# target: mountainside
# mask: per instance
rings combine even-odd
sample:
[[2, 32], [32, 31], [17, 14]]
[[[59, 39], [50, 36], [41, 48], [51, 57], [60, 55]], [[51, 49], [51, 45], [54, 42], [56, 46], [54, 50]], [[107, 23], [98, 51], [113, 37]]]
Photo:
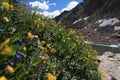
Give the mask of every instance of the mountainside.
[[[77, 29], [78, 32], [82, 32], [82, 36], [83, 34], [87, 40], [93, 41], [97, 40], [93, 38], [96, 38], [100, 39], [95, 42], [101, 42], [101, 38], [103, 43], [108, 41], [107, 45], [108, 44], [118, 44], [120, 40], [119, 39], [118, 37], [120, 37], [119, 31], [120, 27], [120, 0], [84, 0], [82, 3], [78, 4], [75, 8], [70, 11], [66, 11], [64, 12], [60, 15], [54, 18], [58, 22], [60, 22], [67, 27], [73, 28]], [[108, 40], [111, 39], [112, 41]], [[114, 40], [115, 39], [117, 40]]]

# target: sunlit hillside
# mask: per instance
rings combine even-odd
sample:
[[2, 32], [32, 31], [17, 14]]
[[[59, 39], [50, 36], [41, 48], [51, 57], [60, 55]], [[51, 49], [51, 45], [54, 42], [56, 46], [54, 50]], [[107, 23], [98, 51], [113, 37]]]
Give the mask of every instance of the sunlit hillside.
[[32, 13], [27, 6], [27, 4], [21, 1], [15, 0], [0, 0], [0, 80], [101, 80], [100, 76], [101, 76], [100, 72], [98, 72], [98, 68], [97, 67], [99, 63], [98, 64], [97, 57], [97, 53], [96, 51], [92, 49], [92, 47], [84, 43], [84, 38], [76, 35], [75, 31], [72, 29], [66, 29], [59, 24], [61, 23], [56, 23], [55, 21], [41, 15], [37, 14], [36, 13], [36, 8]]

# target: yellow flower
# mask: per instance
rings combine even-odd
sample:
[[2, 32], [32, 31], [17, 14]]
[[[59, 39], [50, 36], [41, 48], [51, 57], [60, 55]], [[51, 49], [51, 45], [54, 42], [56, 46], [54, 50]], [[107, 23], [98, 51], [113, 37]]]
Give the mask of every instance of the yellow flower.
[[47, 73], [47, 80], [56, 80], [57, 79], [56, 76], [52, 75], [51, 73]]
[[6, 80], [8, 79], [4, 76], [2, 76], [1, 75], [0, 80]]
[[13, 9], [13, 5], [12, 5], [7, 2], [2, 2], [3, 7], [8, 11], [8, 10], [12, 10]]
[[55, 68], [56, 68], [56, 65], [53, 65], [50, 67]]
[[40, 17], [39, 19], [38, 17], [34, 22], [36, 25], [40, 23], [41, 21]]
[[97, 56], [98, 54], [98, 53], [95, 49], [94, 52]]
[[50, 47], [51, 45], [52, 44], [47, 44], [47, 47]]
[[60, 31], [61, 31], [64, 29], [62, 28], [57, 29]]
[[11, 47], [8, 46], [9, 42], [10, 42], [10, 38], [7, 39], [1, 44], [0, 49], [0, 54], [4, 55], [12, 51]]
[[41, 58], [42, 60], [47, 61], [49, 58], [49, 56], [42, 56]]
[[99, 69], [100, 73], [102, 77], [105, 77], [106, 75], [105, 71], [103, 69]]
[[66, 39], [70, 40], [72, 38], [69, 37]]
[[98, 65], [100, 63], [96, 60], [95, 59], [95, 64]]
[[25, 52], [27, 48], [24, 46], [23, 49]]
[[82, 42], [80, 41], [82, 40], [78, 39], [75, 41], [79, 44]]
[[68, 34], [71, 35], [69, 34], [74, 34], [76, 32], [72, 29], [70, 29]]
[[57, 52], [55, 48], [52, 48], [49, 53], [51, 54], [55, 54]]
[[35, 36], [30, 32], [28, 32], [27, 36], [28, 34], [28, 38], [32, 38], [31, 39]]
[[46, 52], [47, 50], [47, 48], [42, 46], [38, 46], [41, 50], [41, 52]]
[[9, 22], [9, 19], [7, 17], [3, 17], [3, 21], [5, 22]]
[[43, 46], [46, 42], [45, 41], [41, 41], [41, 43]]
[[15, 72], [14, 71], [13, 67], [12, 67], [9, 65], [7, 65], [6, 69], [5, 67], [5, 73], [7, 74]]

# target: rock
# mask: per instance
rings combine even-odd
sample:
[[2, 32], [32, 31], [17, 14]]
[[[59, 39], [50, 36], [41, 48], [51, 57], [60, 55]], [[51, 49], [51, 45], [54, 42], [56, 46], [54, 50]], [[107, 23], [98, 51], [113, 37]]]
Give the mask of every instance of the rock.
[[98, 57], [98, 58], [100, 61], [99, 68], [99, 72], [101, 69], [105, 72], [105, 76], [102, 76], [102, 80], [120, 80], [120, 74], [119, 76], [120, 72], [120, 54], [115, 54], [111, 52], [105, 52], [104, 54]]

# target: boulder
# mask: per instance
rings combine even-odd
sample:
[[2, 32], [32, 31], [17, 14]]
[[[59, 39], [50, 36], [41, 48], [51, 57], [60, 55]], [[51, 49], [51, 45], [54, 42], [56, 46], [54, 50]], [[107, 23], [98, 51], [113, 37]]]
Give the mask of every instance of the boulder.
[[98, 57], [98, 58], [100, 61], [99, 67], [99, 71], [102, 69], [104, 71], [105, 75], [103, 77], [102, 75], [102, 80], [120, 80], [120, 54], [118, 53], [119, 54], [115, 54], [111, 52], [105, 52], [104, 54]]

